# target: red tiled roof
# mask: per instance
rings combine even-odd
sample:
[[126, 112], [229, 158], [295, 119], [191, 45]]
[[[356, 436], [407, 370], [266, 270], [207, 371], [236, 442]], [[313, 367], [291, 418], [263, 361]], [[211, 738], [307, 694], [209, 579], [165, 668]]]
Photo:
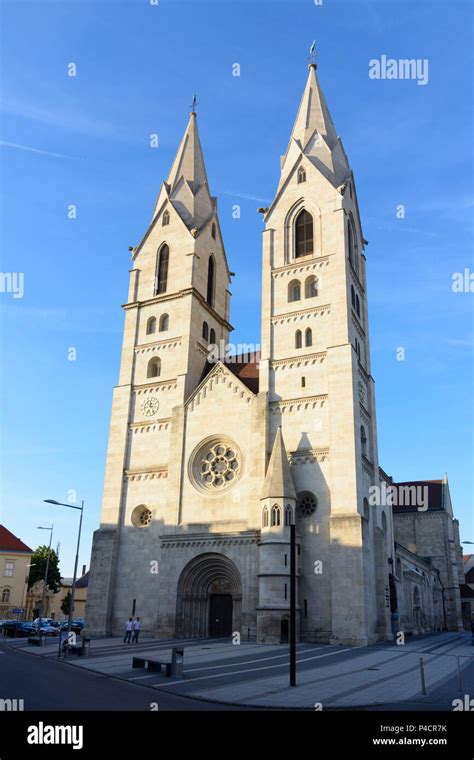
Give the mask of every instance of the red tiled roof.
[[[391, 484], [396, 488], [413, 486], [426, 487], [428, 488], [428, 511], [443, 509], [443, 480], [420, 480], [418, 481], [399, 482]], [[394, 510], [395, 515], [401, 512], [411, 512], [419, 510], [417, 506], [404, 506], [398, 505]]]
[[2, 525], [0, 525], [0, 551], [14, 552], [33, 553], [33, 550], [29, 547]]
[[[232, 360], [227, 360], [222, 362], [236, 377], [254, 393], [257, 394], [259, 390], [259, 359], [260, 357], [258, 353], [251, 353], [240, 356], [233, 356]], [[207, 360], [200, 381], [203, 381], [216, 364]]]

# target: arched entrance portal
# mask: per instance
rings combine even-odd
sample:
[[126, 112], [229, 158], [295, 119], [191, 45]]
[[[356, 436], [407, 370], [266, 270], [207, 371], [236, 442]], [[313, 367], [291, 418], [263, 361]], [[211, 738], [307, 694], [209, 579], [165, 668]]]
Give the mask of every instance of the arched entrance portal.
[[240, 574], [234, 563], [224, 555], [216, 553], [205, 553], [194, 558], [184, 568], [178, 582], [176, 626], [176, 636], [185, 637], [230, 636], [233, 631], [240, 631], [241, 619], [242, 591]]

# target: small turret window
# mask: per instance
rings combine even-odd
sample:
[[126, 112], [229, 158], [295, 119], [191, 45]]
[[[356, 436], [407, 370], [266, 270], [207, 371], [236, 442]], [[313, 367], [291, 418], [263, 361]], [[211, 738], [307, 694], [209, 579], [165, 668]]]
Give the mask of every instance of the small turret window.
[[166, 226], [169, 225], [170, 220], [170, 216], [168, 211], [167, 210], [163, 213], [162, 222], [162, 226]]
[[285, 508], [285, 526], [291, 526], [291, 525], [293, 521], [293, 511], [291, 506], [287, 505]]
[[310, 213], [304, 209], [297, 216], [295, 224], [295, 256], [296, 258], [313, 254], [313, 219]]
[[215, 239], [216, 239], [216, 224], [214, 223], [212, 223], [211, 232], [212, 238]]
[[306, 172], [304, 168], [302, 167], [301, 166], [298, 170], [297, 177], [298, 184], [306, 181]]
[[262, 526], [264, 527], [268, 527], [269, 519], [268, 509], [266, 506], [263, 508], [262, 517]]
[[209, 327], [207, 322], [204, 322], [203, 325], [202, 332], [202, 336], [205, 341], [208, 341], [209, 335]]
[[293, 302], [301, 300], [301, 284], [298, 280], [294, 280], [289, 283], [288, 289], [288, 301]]
[[312, 345], [312, 332], [311, 328], [307, 328], [305, 332], [305, 343], [306, 347], [311, 347]]
[[167, 331], [169, 328], [169, 316], [168, 314], [164, 314], [160, 317], [159, 330], [160, 332]]
[[361, 450], [363, 455], [367, 457], [367, 437], [366, 432], [364, 426], [361, 426], [360, 428]]
[[154, 317], [150, 317], [147, 322], [146, 330], [146, 334], [148, 335], [150, 334], [154, 334], [156, 331], [156, 318]]
[[275, 504], [272, 508], [271, 513], [271, 526], [280, 526], [281, 522], [281, 512], [280, 508], [276, 505]]
[[158, 357], [154, 357], [149, 361], [147, 371], [147, 378], [152, 378], [159, 377], [161, 373], [161, 361]]
[[302, 334], [301, 330], [297, 330], [295, 334], [295, 348], [298, 349], [302, 348]]
[[355, 302], [356, 304], [355, 297], [355, 290], [353, 285], [351, 285], [351, 302], [352, 308], [355, 308]]
[[311, 276], [306, 279], [305, 284], [305, 297], [310, 298], [318, 296], [318, 281], [315, 276]]
[[214, 329], [212, 328], [211, 327], [210, 334], [210, 344], [215, 345], [216, 343], [216, 334]]
[[360, 317], [360, 300], [358, 295], [356, 293], [355, 300], [355, 309], [358, 316]]

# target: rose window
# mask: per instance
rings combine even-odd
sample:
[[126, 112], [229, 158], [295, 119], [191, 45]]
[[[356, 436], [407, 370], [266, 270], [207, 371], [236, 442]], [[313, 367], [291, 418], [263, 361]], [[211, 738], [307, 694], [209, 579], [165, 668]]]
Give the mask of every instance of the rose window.
[[195, 486], [202, 490], [219, 492], [233, 485], [241, 474], [242, 460], [238, 447], [230, 441], [212, 440], [203, 446], [201, 445], [191, 460], [192, 464], [190, 474]]
[[315, 496], [310, 492], [301, 492], [298, 496], [298, 505], [299, 513], [304, 517], [308, 517], [312, 515], [316, 511], [317, 505], [317, 501]]

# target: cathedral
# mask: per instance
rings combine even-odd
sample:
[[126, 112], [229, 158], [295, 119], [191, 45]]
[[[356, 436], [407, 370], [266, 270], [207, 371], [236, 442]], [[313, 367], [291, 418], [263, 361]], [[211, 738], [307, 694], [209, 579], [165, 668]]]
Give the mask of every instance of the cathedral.
[[364, 239], [353, 174], [318, 81], [315, 63], [311, 63], [273, 202], [263, 209], [262, 304], [260, 353], [215, 357], [215, 347], [229, 344], [231, 281], [215, 198], [211, 195], [194, 110], [166, 181], [161, 186], [148, 228], [132, 254], [119, 380], [114, 390], [100, 528], [94, 533], [85, 626], [92, 635], [119, 635], [129, 615], [140, 615], [145, 633], [176, 638], [241, 635], [242, 639], [276, 644], [288, 640], [290, 597], [290, 525], [295, 523], [297, 544], [297, 634], [300, 641], [360, 645], [430, 630], [462, 630], [459, 585], [463, 580], [457, 521], [453, 517], [447, 479], [395, 485], [414, 493], [423, 485], [429, 497], [426, 506], [410, 502], [396, 507], [372, 496], [395, 484], [378, 465], [374, 383], [371, 372]]

